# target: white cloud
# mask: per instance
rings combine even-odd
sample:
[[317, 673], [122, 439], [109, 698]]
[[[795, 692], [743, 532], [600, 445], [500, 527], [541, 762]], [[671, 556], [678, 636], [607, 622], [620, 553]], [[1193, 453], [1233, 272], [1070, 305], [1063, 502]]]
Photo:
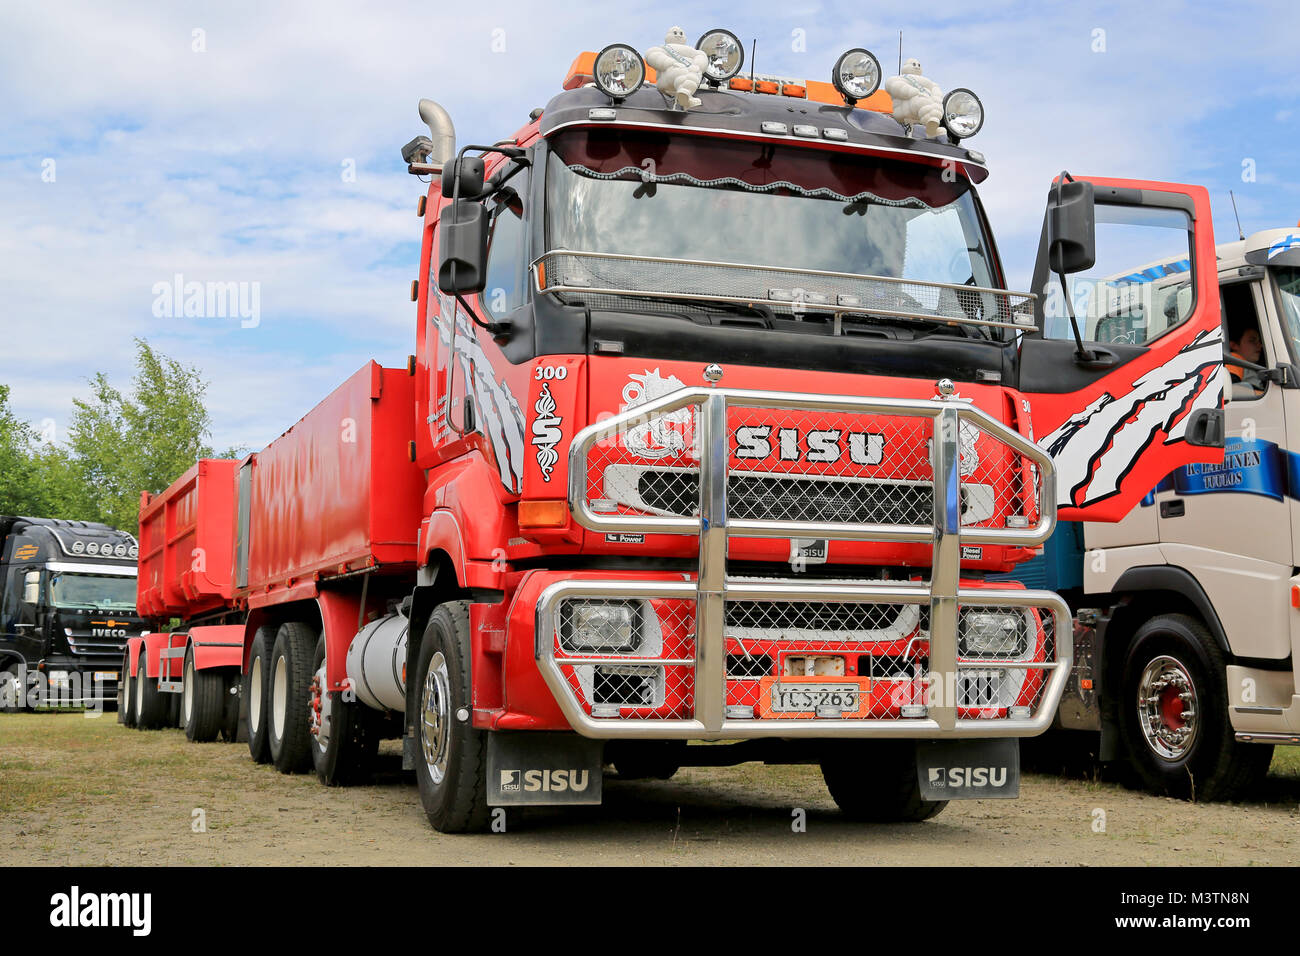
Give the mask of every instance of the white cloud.
[[[491, 141], [511, 134], [556, 92], [572, 56], [619, 38], [645, 49], [677, 22], [691, 34], [719, 24], [758, 40], [759, 70], [821, 79], [846, 45], [872, 46], [892, 74], [898, 34], [940, 85], [975, 88], [989, 110], [988, 126], [972, 144], [987, 155], [994, 174], [981, 190], [1013, 287], [1026, 285], [1048, 182], [1062, 168], [1087, 175], [1234, 182], [1241, 154], [1261, 156], [1261, 182], [1237, 195], [1247, 227], [1276, 215], [1269, 197], [1294, 194], [1295, 164], [1269, 155], [1284, 120], [1300, 92], [1292, 71], [1295, 16], [1291, 8], [1149, 3], [1138, 11], [1112, 4], [1057, 7], [997, 1], [970, 8], [893, 0], [866, 8], [857, 3], [702, 8], [685, 2], [629, 9], [588, 2], [557, 8], [517, 1], [447, 10], [425, 3], [361, 6], [323, 1], [190, 7], [161, 2], [111, 7], [91, 2], [7, 7], [0, 15], [0, 86], [11, 91], [0, 126], [0, 276], [6, 294], [0, 374], [20, 415], [66, 421], [87, 376], [102, 369], [123, 385], [129, 378], [135, 335], [198, 367], [210, 381], [216, 445], [268, 442], [369, 357], [396, 366], [414, 347], [414, 310], [405, 293], [418, 268], [416, 198], [425, 188], [401, 168], [398, 149], [422, 130], [414, 108], [420, 95], [438, 98], [456, 119], [461, 143]], [[151, 288], [179, 273], [193, 280], [259, 282], [263, 320], [255, 330], [233, 321], [154, 318]], [[1243, 69], [1243, 51], [1249, 51], [1248, 86], [1264, 104], [1256, 126], [1240, 121], [1244, 98], [1230, 78]], [[806, 30], [807, 53], [790, 49], [793, 29]], [[1090, 51], [1095, 28], [1106, 29], [1106, 53]], [[56, 181], [41, 182], [44, 158], [55, 160]], [[355, 160], [356, 183], [341, 178], [344, 160]], [[203, 29], [205, 52], [193, 52], [193, 30]]]

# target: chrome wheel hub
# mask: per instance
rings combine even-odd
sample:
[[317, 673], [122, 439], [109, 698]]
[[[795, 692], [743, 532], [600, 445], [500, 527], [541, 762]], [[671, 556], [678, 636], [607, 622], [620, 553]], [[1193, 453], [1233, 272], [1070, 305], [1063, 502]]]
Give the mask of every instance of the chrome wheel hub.
[[183, 693], [183, 712], [186, 725], [190, 722], [193, 710], [193, 687], [195, 676], [194, 668], [191, 660], [187, 662], [184, 678]]
[[324, 690], [326, 679], [324, 663], [314, 674], [310, 689], [309, 718], [309, 731], [315, 741], [318, 748], [323, 753], [327, 750], [330, 737], [332, 700]]
[[448, 762], [451, 715], [448, 670], [446, 660], [441, 652], [437, 652], [432, 656], [421, 693], [420, 710], [421, 747], [430, 776], [434, 784], [440, 784], [445, 776]]
[[1140, 729], [1148, 746], [1157, 757], [1172, 761], [1181, 759], [1190, 751], [1198, 735], [1198, 719], [1196, 689], [1188, 669], [1174, 657], [1162, 655], [1151, 660], [1143, 670], [1138, 686], [1137, 709]]

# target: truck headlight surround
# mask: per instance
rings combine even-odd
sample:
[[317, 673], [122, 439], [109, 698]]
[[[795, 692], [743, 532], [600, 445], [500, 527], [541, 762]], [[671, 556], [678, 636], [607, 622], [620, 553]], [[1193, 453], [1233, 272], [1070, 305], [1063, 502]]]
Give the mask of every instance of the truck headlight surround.
[[632, 654], [639, 648], [643, 640], [645, 619], [644, 602], [639, 600], [612, 600], [577, 598], [564, 602], [560, 613], [559, 628], [560, 645], [564, 650], [577, 653], [608, 654]]
[[1017, 660], [1024, 659], [1028, 652], [1031, 627], [1029, 614], [1019, 609], [1000, 609], [976, 607], [963, 608], [959, 616], [958, 636], [958, 657], [964, 659], [994, 659]]
[[616, 43], [607, 46], [598, 52], [593, 63], [592, 74], [596, 87], [618, 103], [641, 87], [646, 77], [646, 66], [643, 58], [631, 45]]
[[855, 48], [845, 52], [837, 59], [832, 72], [832, 84], [850, 106], [858, 101], [867, 98], [877, 91], [881, 82], [882, 71], [878, 59], [869, 51], [862, 48]]
[[743, 66], [745, 58], [743, 45], [735, 34], [723, 29], [713, 29], [705, 32], [695, 44], [695, 48], [705, 53], [709, 60], [704, 74], [711, 84], [718, 85], [737, 75]]
[[943, 113], [942, 124], [954, 141], [970, 138], [981, 130], [984, 120], [984, 111], [981, 100], [967, 88], [956, 88], [946, 94], [943, 100]]

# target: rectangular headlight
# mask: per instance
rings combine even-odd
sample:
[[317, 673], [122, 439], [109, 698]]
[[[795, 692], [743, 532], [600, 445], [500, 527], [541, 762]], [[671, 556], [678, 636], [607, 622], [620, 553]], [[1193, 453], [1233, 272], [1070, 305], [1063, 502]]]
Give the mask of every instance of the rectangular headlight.
[[1019, 659], [1027, 653], [1029, 632], [1027, 615], [1022, 611], [1015, 609], [988, 609], [971, 608], [962, 610], [959, 625], [958, 656], [965, 658], [996, 658]]
[[607, 601], [583, 599], [566, 602], [561, 618], [560, 631], [561, 646], [568, 651], [583, 653], [633, 653], [641, 643], [642, 629], [642, 610], [640, 601]]

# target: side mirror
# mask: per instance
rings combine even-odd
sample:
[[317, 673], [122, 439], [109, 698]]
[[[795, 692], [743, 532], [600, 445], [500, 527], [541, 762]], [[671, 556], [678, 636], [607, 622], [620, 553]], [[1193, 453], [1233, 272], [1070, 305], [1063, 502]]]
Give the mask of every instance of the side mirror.
[[440, 232], [438, 286], [443, 293], [455, 295], [481, 292], [485, 286], [488, 233], [488, 214], [482, 204], [470, 199], [459, 199], [444, 210], [440, 220]]
[[25, 574], [22, 598], [23, 603], [35, 606], [40, 603], [40, 571], [30, 571]]
[[1092, 268], [1095, 263], [1095, 216], [1093, 183], [1085, 181], [1069, 181], [1053, 187], [1049, 196], [1048, 221], [1049, 265], [1053, 272], [1067, 274], [1077, 273]]
[[454, 198], [457, 179], [459, 179], [459, 188], [458, 199], [476, 199], [482, 196], [484, 190], [485, 172], [485, 164], [482, 157], [473, 157], [463, 156], [451, 171], [445, 169], [441, 179], [443, 198]]

